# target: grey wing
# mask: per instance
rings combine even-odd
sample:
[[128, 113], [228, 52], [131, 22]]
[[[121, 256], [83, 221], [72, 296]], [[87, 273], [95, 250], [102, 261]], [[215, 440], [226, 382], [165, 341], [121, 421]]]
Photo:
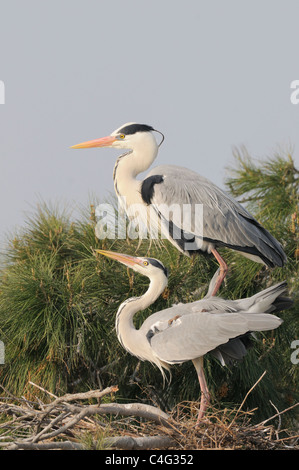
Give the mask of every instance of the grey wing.
[[167, 325], [171, 324], [172, 320], [177, 317], [181, 317], [195, 313], [199, 313], [203, 311], [214, 312], [237, 312], [237, 305], [232, 301], [214, 296], [215, 297], [203, 298], [203, 299], [188, 303], [181, 303], [175, 304], [170, 307], [154, 313], [145, 319], [140, 328], [146, 335], [153, 326], [159, 329], [165, 329]]
[[192, 313], [192, 304], [187, 304], [179, 303], [160, 311], [154, 313], [147, 318], [145, 320], [140, 328], [140, 330], [144, 332], [145, 335], [147, 335], [149, 330], [153, 328], [164, 329], [172, 320], [174, 318], [178, 316], [183, 316], [188, 315]]
[[213, 296], [215, 297], [203, 298], [203, 299], [188, 303], [179, 303], [160, 311], [154, 313], [145, 319], [140, 329], [146, 336], [150, 330], [157, 330], [161, 331], [164, 330], [170, 326], [175, 318], [202, 312], [202, 311], [218, 313], [219, 312], [236, 312], [237, 310], [234, 301], [227, 300], [220, 297]]
[[235, 338], [250, 331], [262, 331], [276, 328], [283, 322], [278, 317], [268, 314], [262, 314], [254, 315], [244, 312], [242, 314], [236, 313], [214, 313], [203, 312], [184, 316], [175, 320], [166, 328], [160, 331], [152, 331], [152, 334], [147, 337], [155, 354], [162, 360], [168, 363], [180, 363], [200, 357], [219, 346], [228, 342], [231, 338]]
[[[208, 243], [212, 246], [223, 245], [260, 258], [267, 266], [283, 265], [286, 257], [280, 245], [274, 237], [256, 221], [252, 215], [235, 200], [207, 179], [188, 169], [182, 167], [165, 165], [154, 168], [146, 177], [154, 179], [154, 175], [163, 176], [159, 180], [155, 177], [156, 184], [152, 184], [150, 201], [152, 205], [159, 214], [166, 232], [171, 230], [173, 236], [177, 239], [183, 236], [189, 243], [190, 251], [197, 249], [208, 250]], [[185, 203], [184, 218], [180, 215], [183, 204]], [[169, 207], [173, 208], [170, 214]]]

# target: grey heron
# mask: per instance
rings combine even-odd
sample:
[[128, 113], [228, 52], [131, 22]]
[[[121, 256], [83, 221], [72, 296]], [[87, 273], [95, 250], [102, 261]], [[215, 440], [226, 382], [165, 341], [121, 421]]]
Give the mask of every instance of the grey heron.
[[[149, 315], [138, 330], [134, 326], [133, 319], [136, 314], [153, 304], [168, 284], [167, 270], [159, 260], [146, 257], [137, 257], [105, 250], [94, 250], [99, 253], [120, 262], [126, 266], [149, 278], [150, 282], [148, 290], [141, 296], [126, 299], [119, 307], [116, 315], [115, 326], [118, 339], [124, 349], [142, 361], [148, 361], [157, 366], [164, 377], [164, 369], [169, 370], [171, 365], [185, 362], [191, 360], [197, 372], [201, 393], [201, 400], [197, 423], [202, 419], [209, 403], [210, 395], [204, 373], [203, 362], [204, 355], [209, 352], [218, 358], [224, 366], [234, 360], [241, 360], [246, 353], [248, 337], [252, 332], [276, 329], [283, 321], [272, 313], [287, 308], [291, 305], [291, 300], [282, 296], [286, 290], [286, 282], [280, 283], [248, 298], [236, 300], [227, 300], [210, 295], [201, 300], [185, 304], [181, 303]], [[215, 281], [216, 275], [211, 282]]]
[[[235, 200], [206, 178], [187, 168], [171, 165], [162, 165], [151, 170], [142, 182], [136, 176], [149, 168], [157, 156], [159, 147], [164, 139], [164, 135], [147, 124], [127, 123], [117, 129], [109, 136], [75, 145], [70, 148], [112, 147], [130, 150], [118, 158], [115, 165], [113, 175], [115, 190], [120, 202], [124, 207], [129, 217], [134, 217], [138, 205], [138, 218], [152, 234], [157, 234], [158, 231], [188, 257], [195, 252], [212, 253], [220, 265], [219, 275], [213, 293], [215, 295], [224, 279], [228, 268], [225, 261], [217, 250], [218, 247], [226, 247], [237, 251], [249, 258], [272, 268], [276, 266], [282, 267], [286, 261], [286, 256], [279, 242], [244, 208]], [[155, 131], [162, 135], [162, 141], [158, 144], [154, 135]], [[202, 207], [202, 212], [197, 212], [198, 207]]]

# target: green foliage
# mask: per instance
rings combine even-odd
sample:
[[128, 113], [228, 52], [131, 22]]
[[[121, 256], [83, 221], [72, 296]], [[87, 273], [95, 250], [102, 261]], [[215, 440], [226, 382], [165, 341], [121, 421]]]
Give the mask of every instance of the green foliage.
[[285, 155], [278, 153], [272, 158], [256, 162], [248, 155], [247, 151], [244, 149], [234, 151], [237, 166], [228, 170], [231, 176], [227, 179], [226, 183], [232, 195], [236, 198], [242, 197], [239, 202], [246, 203], [247, 208], [255, 215], [257, 219], [262, 221], [270, 231], [280, 238], [284, 235], [287, 241], [296, 240], [295, 250], [298, 246], [298, 232], [299, 216], [298, 209], [299, 171], [295, 168], [293, 158], [289, 152]]
[[[204, 296], [210, 280], [218, 266], [214, 259], [199, 256], [190, 259], [182, 255], [167, 242], [157, 245], [144, 241], [138, 248], [138, 242], [130, 240], [98, 240], [95, 235], [94, 204], [81, 220], [73, 220], [69, 212], [42, 205], [28, 221], [22, 232], [10, 239], [0, 277], [0, 339], [5, 343], [6, 363], [0, 369], [0, 382], [15, 394], [30, 396], [32, 389], [28, 384], [30, 380], [57, 394], [72, 392], [118, 384], [120, 390], [117, 396], [119, 400], [153, 400], [165, 409], [169, 409], [182, 400], [197, 400], [200, 394], [196, 373], [191, 362], [172, 368], [172, 381], [164, 387], [160, 372], [148, 363], [139, 364], [137, 359], [126, 353], [118, 342], [114, 327], [115, 315], [119, 305], [126, 298], [142, 294], [147, 289], [148, 280], [116, 262], [94, 254], [94, 248], [109, 249], [130, 254], [148, 255], [160, 259], [170, 270], [169, 287], [155, 304], [137, 316], [136, 327], [150, 314], [178, 302], [189, 302]], [[246, 205], [259, 221], [281, 241], [288, 256], [287, 267], [270, 270], [231, 251], [223, 249], [222, 254], [228, 262], [230, 269], [226, 282], [221, 289], [223, 297], [236, 298], [251, 295], [280, 280], [287, 279], [295, 305], [291, 310], [281, 313], [284, 323], [278, 330], [258, 335], [258, 339], [242, 363], [224, 369], [215, 359], [208, 356], [205, 361], [207, 377], [215, 402], [222, 406], [230, 402], [239, 403], [266, 369], [267, 374], [246, 401], [248, 408], [259, 407], [259, 417], [266, 417], [274, 413], [270, 400], [281, 410], [297, 400], [298, 366], [291, 362], [291, 342], [298, 338], [298, 249], [298, 173], [290, 156], [279, 156], [256, 165], [247, 154], [239, 152], [236, 159], [237, 164], [226, 184], [235, 197], [245, 199]]]

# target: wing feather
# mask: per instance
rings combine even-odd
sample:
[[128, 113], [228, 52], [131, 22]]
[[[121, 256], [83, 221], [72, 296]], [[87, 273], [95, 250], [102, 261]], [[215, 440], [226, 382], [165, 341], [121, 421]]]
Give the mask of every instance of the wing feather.
[[184, 316], [174, 321], [166, 328], [161, 331], [158, 328], [149, 338], [150, 343], [153, 350], [160, 360], [170, 363], [183, 362], [194, 359], [201, 356], [223, 344], [227, 343], [231, 338], [235, 338], [250, 331], [262, 331], [277, 328], [283, 321], [277, 317], [269, 314], [261, 314], [253, 315], [250, 313], [215, 313], [202, 312]]
[[[163, 178], [160, 184], [155, 184], [152, 193], [151, 204], [160, 215], [165, 235], [169, 232], [169, 218], [179, 233], [183, 230], [187, 239], [191, 240], [195, 235], [197, 243], [196, 247], [201, 249], [204, 241], [217, 245], [221, 245], [260, 256], [264, 262], [270, 266], [277, 265], [282, 266], [286, 258], [281, 246], [273, 236], [257, 222], [255, 218], [242, 206], [228, 194], [223, 191], [207, 179], [196, 173], [183, 167], [162, 165], [151, 170], [147, 177], [160, 174]], [[182, 207], [183, 203], [191, 208], [190, 213], [185, 211], [183, 220], [180, 210], [169, 213], [169, 207]], [[196, 210], [201, 204], [202, 214]]]

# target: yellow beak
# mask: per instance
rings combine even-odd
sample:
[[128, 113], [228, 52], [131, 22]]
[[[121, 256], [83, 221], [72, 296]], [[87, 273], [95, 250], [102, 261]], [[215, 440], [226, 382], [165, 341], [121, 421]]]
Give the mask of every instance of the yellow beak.
[[125, 254], [115, 252], [104, 250], [100, 250], [96, 249], [95, 251], [100, 254], [108, 257], [112, 259], [116, 260], [129, 267], [133, 267], [136, 264], [142, 265], [142, 260], [140, 260], [140, 258], [132, 256]]
[[71, 148], [76, 149], [88, 148], [99, 147], [106, 147], [110, 146], [115, 142], [116, 138], [115, 136], [109, 136], [85, 142], [69, 147]]

